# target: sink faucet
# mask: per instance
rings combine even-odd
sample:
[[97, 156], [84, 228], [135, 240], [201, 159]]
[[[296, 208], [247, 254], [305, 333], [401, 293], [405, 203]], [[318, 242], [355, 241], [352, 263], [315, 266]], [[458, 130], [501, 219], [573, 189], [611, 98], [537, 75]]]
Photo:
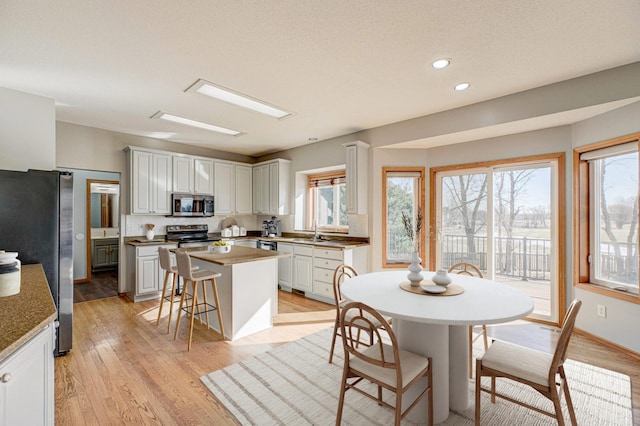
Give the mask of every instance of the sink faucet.
[[316, 241], [320, 238], [319, 237], [317, 227], [317, 220], [314, 220], [313, 226], [314, 228], [314, 235], [313, 240]]

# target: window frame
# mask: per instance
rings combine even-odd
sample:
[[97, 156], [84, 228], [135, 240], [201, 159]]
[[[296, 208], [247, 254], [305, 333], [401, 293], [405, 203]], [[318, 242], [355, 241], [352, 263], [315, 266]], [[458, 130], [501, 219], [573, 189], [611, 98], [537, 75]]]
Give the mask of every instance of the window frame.
[[[551, 312], [551, 320], [533, 317], [527, 317], [532, 321], [556, 325], [564, 316], [566, 309], [566, 291], [567, 287], [566, 254], [566, 158], [564, 151], [555, 153], [529, 156], [437, 167], [430, 168], [429, 195], [429, 229], [436, 231], [430, 233], [429, 244], [429, 270], [437, 269], [436, 262], [439, 231], [437, 215], [438, 211], [437, 206], [439, 190], [437, 187], [438, 173], [447, 172], [458, 172], [462, 173], [471, 172], [483, 169], [504, 169], [532, 164], [547, 162], [556, 162], [557, 188], [551, 188], [557, 191], [557, 231], [552, 237], [553, 242], [557, 247], [557, 278], [558, 282], [557, 289], [557, 312]], [[487, 208], [494, 209], [489, 203]], [[487, 183], [493, 185], [492, 180]]]
[[640, 151], [640, 133], [631, 134], [574, 148], [573, 153], [573, 220], [574, 230], [573, 267], [573, 281], [574, 287], [618, 299], [640, 304], [640, 295], [612, 288], [592, 280], [592, 272], [588, 257], [590, 255], [593, 236], [590, 211], [591, 196], [590, 181], [590, 169], [588, 160], [579, 158], [581, 154], [629, 143], [637, 143]]
[[425, 226], [426, 222], [426, 212], [425, 208], [426, 190], [426, 185], [425, 176], [426, 172], [424, 167], [396, 167], [391, 166], [382, 168], [382, 223], [382, 268], [406, 268], [411, 262], [389, 262], [387, 258], [387, 190], [387, 175], [390, 173], [419, 173], [418, 196], [417, 204], [423, 213], [422, 221], [423, 239], [420, 245], [419, 255], [422, 260], [422, 266], [426, 266], [426, 246], [428, 243], [428, 238], [429, 234], [428, 230]]
[[[346, 185], [346, 169], [340, 169], [329, 172], [309, 174], [307, 176], [307, 190], [308, 206], [307, 229], [313, 230], [314, 221], [316, 217], [316, 197], [313, 190], [318, 187], [311, 184], [311, 182], [316, 180], [341, 179], [344, 181], [340, 185]], [[345, 226], [318, 226], [317, 229], [320, 232], [330, 232], [347, 234], [349, 231], [349, 225]], [[345, 205], [346, 207], [346, 196], [344, 200]], [[346, 214], [348, 219], [348, 213], [344, 213]]]

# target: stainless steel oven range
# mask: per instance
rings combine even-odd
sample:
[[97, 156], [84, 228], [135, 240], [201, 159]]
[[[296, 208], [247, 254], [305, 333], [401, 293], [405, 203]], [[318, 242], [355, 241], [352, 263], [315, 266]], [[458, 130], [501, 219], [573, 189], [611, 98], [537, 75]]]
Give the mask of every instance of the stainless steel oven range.
[[208, 224], [195, 224], [193, 225], [168, 225], [167, 228], [166, 240], [170, 242], [177, 242], [178, 248], [193, 247], [207, 247], [211, 242], [221, 240], [218, 238], [212, 238], [208, 236]]

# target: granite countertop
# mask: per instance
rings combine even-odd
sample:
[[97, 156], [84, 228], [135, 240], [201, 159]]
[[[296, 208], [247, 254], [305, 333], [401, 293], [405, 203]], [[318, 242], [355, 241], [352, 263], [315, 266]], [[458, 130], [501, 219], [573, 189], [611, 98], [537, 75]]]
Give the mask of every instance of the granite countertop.
[[43, 268], [39, 263], [35, 265], [21, 265], [21, 279], [20, 292], [14, 296], [0, 297], [0, 363], [56, 319], [57, 313], [55, 306]]
[[210, 253], [207, 251], [203, 251], [200, 247], [188, 248], [186, 249], [192, 258], [220, 265], [225, 266], [262, 260], [267, 259], [273, 259], [286, 257], [290, 257], [291, 253], [285, 253], [276, 251], [266, 250], [240, 246], [232, 246], [231, 252], [225, 253]]
[[369, 246], [368, 240], [355, 238], [349, 239], [345, 238], [335, 239], [329, 239], [323, 236], [322, 238], [315, 240], [311, 237], [294, 237], [284, 236], [282, 237], [260, 237], [261, 240], [265, 240], [285, 243], [302, 244], [315, 246], [321, 248], [327, 248], [346, 249], [358, 247]]

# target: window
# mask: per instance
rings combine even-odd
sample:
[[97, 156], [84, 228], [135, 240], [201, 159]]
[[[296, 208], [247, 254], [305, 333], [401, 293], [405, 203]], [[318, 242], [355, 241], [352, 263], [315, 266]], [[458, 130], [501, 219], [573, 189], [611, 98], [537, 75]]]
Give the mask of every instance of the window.
[[312, 229], [316, 223], [318, 231], [348, 232], [348, 216], [346, 212], [346, 175], [344, 170], [324, 174], [308, 175], [308, 181], [310, 208], [310, 222], [308, 228]]
[[[404, 267], [410, 263], [411, 254], [414, 250], [413, 241], [406, 235], [402, 217], [403, 213], [415, 222], [418, 211], [424, 213], [424, 196], [425, 192], [424, 179], [424, 168], [396, 168], [388, 167], [383, 169], [383, 191], [385, 195], [383, 202], [383, 262], [383, 267]], [[425, 260], [425, 250], [426, 232], [422, 232], [422, 238], [419, 244], [420, 257]], [[425, 230], [423, 213], [422, 229]]]
[[436, 168], [431, 169], [432, 197], [430, 216], [431, 229], [435, 229], [435, 235], [430, 241], [430, 269], [446, 269], [458, 262], [472, 263], [480, 269], [485, 277], [519, 289], [531, 296], [534, 301], [534, 311], [530, 317], [556, 324], [562, 316], [564, 304], [564, 279], [563, 254], [564, 228], [559, 218], [563, 208], [562, 183], [564, 153], [523, 158]]
[[639, 291], [638, 270], [638, 207], [639, 177], [638, 134], [579, 148], [574, 151], [574, 182], [576, 187], [574, 220], [576, 224], [575, 283], [585, 288], [640, 303], [638, 296]]

